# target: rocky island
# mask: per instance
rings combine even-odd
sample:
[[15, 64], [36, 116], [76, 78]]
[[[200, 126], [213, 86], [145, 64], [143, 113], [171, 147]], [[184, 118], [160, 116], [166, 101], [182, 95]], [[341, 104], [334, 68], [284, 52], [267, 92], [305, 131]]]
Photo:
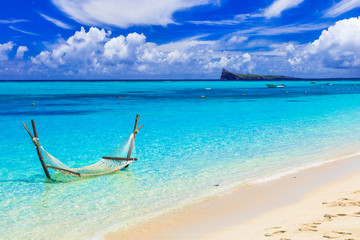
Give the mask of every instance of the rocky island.
[[221, 80], [295, 80], [300, 78], [289, 77], [287, 76], [268, 75], [263, 75], [265, 76], [253, 74], [239, 74], [231, 72], [223, 68], [221, 76]]

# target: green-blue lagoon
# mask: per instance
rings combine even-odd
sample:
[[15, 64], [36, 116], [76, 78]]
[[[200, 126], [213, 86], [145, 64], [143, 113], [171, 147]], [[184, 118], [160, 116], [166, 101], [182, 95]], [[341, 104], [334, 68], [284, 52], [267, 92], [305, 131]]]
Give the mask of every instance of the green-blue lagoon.
[[[129, 227], [148, 219], [199, 201], [215, 194], [220, 194], [236, 187], [268, 181], [299, 170], [358, 153], [360, 146], [360, 83], [356, 81], [333, 81], [331, 86], [319, 81], [315, 84], [305, 81], [285, 82], [286, 88], [268, 89], [264, 84], [272, 82], [202, 81], [132, 81], [40, 82], [0, 82], [0, 130], [1, 136], [0, 153], [0, 239], [87, 239], [100, 237], [110, 231]], [[139, 160], [131, 164], [129, 168], [109, 175], [91, 178], [62, 177], [54, 172], [54, 181], [47, 180], [40, 165], [35, 149], [21, 123], [35, 119], [40, 142], [46, 150], [72, 168], [93, 164], [132, 133], [135, 115], [140, 113], [140, 123], [145, 125], [136, 138], [136, 150]]]

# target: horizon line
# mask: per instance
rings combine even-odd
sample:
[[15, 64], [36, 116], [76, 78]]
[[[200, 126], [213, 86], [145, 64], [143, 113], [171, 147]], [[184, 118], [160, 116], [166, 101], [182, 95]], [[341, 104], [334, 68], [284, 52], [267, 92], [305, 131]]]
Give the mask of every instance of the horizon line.
[[344, 81], [348, 80], [352, 81], [356, 80], [360, 81], [360, 77], [356, 78], [339, 78], [333, 77], [335, 78], [306, 78], [284, 79], [274, 79], [268, 80], [264, 79], [256, 80], [257, 79], [249, 80], [231, 80], [209, 79], [46, 79], [42, 80], [38, 79], [18, 80], [0, 80], [0, 82], [157, 82], [178, 81], [176, 82], [185, 81], [212, 81], [227, 82], [231, 81], [244, 82], [253, 82], [276, 81], [315, 81], [313, 80], [322, 81], [333, 80]]

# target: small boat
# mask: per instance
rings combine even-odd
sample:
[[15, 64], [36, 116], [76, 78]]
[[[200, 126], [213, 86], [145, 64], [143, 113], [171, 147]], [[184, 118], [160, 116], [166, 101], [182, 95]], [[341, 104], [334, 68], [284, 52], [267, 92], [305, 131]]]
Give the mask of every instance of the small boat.
[[208, 91], [212, 89], [210, 88], [204, 88], [204, 90], [208, 90]]
[[311, 84], [316, 84], [316, 81], [312, 81]]
[[286, 86], [283, 84], [279, 85], [271, 84], [266, 84], [267, 88], [282, 88]]
[[329, 85], [330, 86], [334, 84], [330, 83], [326, 83], [326, 85]]

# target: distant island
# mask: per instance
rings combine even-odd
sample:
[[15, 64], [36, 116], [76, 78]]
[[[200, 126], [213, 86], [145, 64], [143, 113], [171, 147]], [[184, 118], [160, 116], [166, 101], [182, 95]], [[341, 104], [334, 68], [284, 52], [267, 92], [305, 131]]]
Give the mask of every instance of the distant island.
[[231, 72], [223, 68], [221, 76], [221, 80], [292, 80], [301, 79], [299, 78], [290, 77], [286, 76], [268, 75], [263, 75], [265, 76], [253, 74], [239, 74]]

